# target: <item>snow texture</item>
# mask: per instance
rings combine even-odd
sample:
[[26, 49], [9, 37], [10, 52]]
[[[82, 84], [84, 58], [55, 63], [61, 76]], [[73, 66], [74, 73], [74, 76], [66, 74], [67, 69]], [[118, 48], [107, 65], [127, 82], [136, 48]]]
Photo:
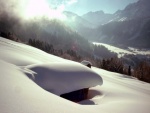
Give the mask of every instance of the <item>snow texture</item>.
[[59, 95], [82, 89], [87, 88], [93, 87], [98, 85], [102, 85], [103, 82], [101, 77], [96, 73], [87, 67], [79, 63], [72, 62], [68, 63], [60, 63], [56, 62], [54, 63], [33, 65], [25, 67], [29, 70], [33, 70], [31, 71], [35, 72], [27, 75], [40, 86], [48, 91], [57, 95]]
[[[11, 41], [6, 39], [0, 38], [0, 113], [101, 113], [150, 113], [150, 84], [140, 81], [135, 78], [124, 75], [106, 71], [98, 68], [92, 67], [92, 71], [87, 67], [74, 62], [57, 57], [46, 53], [42, 51], [32, 47], [22, 44]], [[62, 72], [62, 74], [69, 73], [67, 75], [63, 75], [62, 79], [66, 79], [67, 83], [71, 87], [75, 87], [73, 86], [77, 81], [79, 75], [85, 73], [92, 73], [96, 78], [98, 74], [103, 80], [103, 85], [98, 85], [89, 89], [88, 99], [79, 103], [79, 104], [71, 102], [49, 92], [44, 89], [34, 82], [34, 80], [38, 79], [37, 75], [41, 77], [44, 76], [44, 80], [47, 76], [49, 80], [53, 75], [48, 75], [53, 72], [54, 73], [58, 73], [57, 77], [60, 77]], [[88, 84], [85, 80], [83, 85], [88, 85], [92, 86], [100, 83], [98, 79], [95, 83], [90, 83]], [[74, 76], [77, 73], [79, 73], [75, 79], [76, 80], [69, 78], [64, 78], [72, 75], [68, 75], [72, 72]], [[59, 88], [64, 86], [57, 86], [59, 93], [63, 93]], [[83, 74], [81, 81], [85, 79], [87, 80]], [[90, 82], [94, 82], [96, 81], [92, 78]], [[80, 66], [85, 71], [81, 71]], [[67, 72], [63, 71], [67, 68], [68, 70]], [[64, 91], [71, 91], [68, 89]], [[62, 68], [56, 68], [57, 66]], [[67, 82], [67, 79], [71, 80]], [[52, 64], [54, 66], [52, 69]], [[65, 66], [61, 66], [65, 64]], [[89, 106], [82, 106], [87, 105]]]
[[0, 113], [71, 113], [73, 110], [73, 113], [81, 112], [90, 113], [84, 109], [80, 109], [82, 108], [78, 105], [74, 103], [68, 101], [50, 93], [49, 93], [41, 88], [32, 81], [17, 67], [11, 64], [1, 61], [0, 62], [0, 73], [1, 71], [0, 78]]

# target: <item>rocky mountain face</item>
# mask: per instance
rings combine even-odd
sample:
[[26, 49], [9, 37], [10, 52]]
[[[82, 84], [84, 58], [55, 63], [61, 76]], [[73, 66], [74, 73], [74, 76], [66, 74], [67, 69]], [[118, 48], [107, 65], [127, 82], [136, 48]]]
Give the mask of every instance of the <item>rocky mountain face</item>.
[[[105, 43], [112, 44], [119, 46], [131, 46], [143, 48], [150, 48], [150, 11], [150, 0], [139, 0], [138, 2], [130, 4], [123, 10], [118, 11], [111, 16], [108, 20], [108, 21], [102, 24], [103, 23], [99, 23], [101, 24], [98, 28], [91, 30], [91, 33], [87, 32], [90, 33], [86, 36], [84, 37], [89, 37], [91, 41], [92, 40], [97, 41]], [[104, 17], [105, 19], [105, 16]]]

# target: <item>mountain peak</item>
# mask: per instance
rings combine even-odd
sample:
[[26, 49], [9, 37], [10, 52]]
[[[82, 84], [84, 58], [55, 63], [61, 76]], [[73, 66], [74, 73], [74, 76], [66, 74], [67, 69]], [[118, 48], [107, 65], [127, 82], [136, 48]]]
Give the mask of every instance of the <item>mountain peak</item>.
[[113, 14], [107, 14], [103, 12], [105, 11], [99, 10], [101, 11], [89, 12], [87, 13], [82, 16], [83, 18], [92, 23], [98, 26], [102, 24], [107, 22], [112, 15]]
[[101, 15], [104, 14], [104, 11], [100, 10], [101, 11], [93, 11], [95, 12], [91, 11], [89, 12], [83, 15], [83, 16], [86, 15], [93, 15], [97, 14]]
[[83, 17], [90, 16], [101, 16], [105, 15], [105, 12], [101, 10], [99, 11], [91, 11], [83, 15]]

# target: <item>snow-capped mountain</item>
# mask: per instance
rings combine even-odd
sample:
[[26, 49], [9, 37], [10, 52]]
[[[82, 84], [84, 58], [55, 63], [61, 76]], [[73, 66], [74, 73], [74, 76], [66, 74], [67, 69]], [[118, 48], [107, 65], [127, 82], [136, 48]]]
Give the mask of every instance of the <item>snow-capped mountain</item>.
[[150, 1], [148, 0], [139, 0], [138, 2], [130, 4], [123, 10], [117, 11], [117, 12], [113, 14], [113, 16], [108, 23], [106, 23], [93, 30], [87, 35], [84, 37], [92, 37], [91, 40], [93, 40], [105, 43], [113, 44], [119, 46], [132, 46], [144, 48], [150, 47], [150, 37], [149, 39], [150, 33], [150, 15], [149, 10], [150, 12], [150, 6], [149, 8]]
[[97, 26], [98, 26], [109, 23], [109, 22], [118, 21], [125, 21], [134, 19], [145, 18], [150, 17], [150, 12], [149, 14], [150, 6], [149, 8], [150, 1], [148, 0], [139, 0], [138, 2], [129, 4], [124, 10], [119, 10], [114, 13], [115, 14], [109, 14], [102, 12], [104, 11], [88, 12], [88, 13], [83, 15], [82, 17], [92, 23], [96, 25]]

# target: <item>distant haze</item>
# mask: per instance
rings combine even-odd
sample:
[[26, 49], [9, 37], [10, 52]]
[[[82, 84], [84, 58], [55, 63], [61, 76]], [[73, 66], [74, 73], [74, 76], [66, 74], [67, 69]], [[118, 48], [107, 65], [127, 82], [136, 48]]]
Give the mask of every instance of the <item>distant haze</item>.
[[137, 0], [48, 0], [51, 5], [55, 5], [55, 7], [60, 7], [60, 6], [64, 8], [64, 10], [70, 11], [79, 14], [77, 15], [82, 15], [88, 12], [93, 11], [97, 11], [102, 10], [106, 13], [113, 13], [117, 11], [118, 10], [124, 9], [128, 4], [139, 1]]

